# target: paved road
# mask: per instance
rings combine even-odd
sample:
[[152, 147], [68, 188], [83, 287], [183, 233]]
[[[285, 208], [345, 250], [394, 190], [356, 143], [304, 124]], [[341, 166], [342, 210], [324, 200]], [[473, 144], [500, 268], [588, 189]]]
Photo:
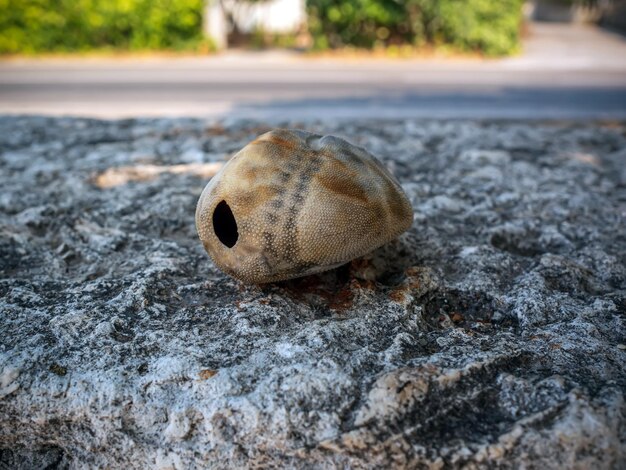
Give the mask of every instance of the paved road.
[[239, 53], [203, 58], [96, 60], [25, 60], [0, 62], [0, 113], [26, 113], [80, 115], [107, 117], [182, 115], [201, 116], [242, 116], [264, 118], [432, 117], [445, 118], [626, 118], [626, 39], [591, 28], [554, 25], [534, 25], [523, 56], [497, 61], [416, 61], [312, 59], [286, 53], [253, 54]]

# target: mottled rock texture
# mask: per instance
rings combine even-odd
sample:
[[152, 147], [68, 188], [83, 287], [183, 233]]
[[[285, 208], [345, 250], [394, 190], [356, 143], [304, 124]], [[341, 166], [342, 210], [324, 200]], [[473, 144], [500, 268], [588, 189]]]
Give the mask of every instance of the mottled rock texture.
[[[377, 155], [400, 180], [416, 211], [411, 231], [369, 256], [322, 275], [257, 288], [243, 285], [215, 269], [198, 240], [194, 225], [195, 205], [213, 167], [269, 128], [264, 124], [240, 121], [158, 120], [106, 121], [3, 117], [0, 126], [0, 463], [9, 468], [227, 468], [256, 467], [325, 468], [620, 468], [625, 458], [626, 310], [626, 127], [622, 124], [393, 121], [307, 124], [306, 130], [343, 136]], [[276, 126], [297, 127], [299, 123], [281, 122]]]

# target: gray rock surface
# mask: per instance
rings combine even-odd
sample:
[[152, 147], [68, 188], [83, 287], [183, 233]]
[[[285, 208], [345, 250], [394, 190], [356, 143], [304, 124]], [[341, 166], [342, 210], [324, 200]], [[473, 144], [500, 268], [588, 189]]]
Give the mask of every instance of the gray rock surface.
[[369, 256], [323, 275], [261, 287], [242, 285], [215, 269], [197, 239], [194, 226], [194, 206], [211, 170], [268, 127], [247, 121], [156, 120], [101, 121], [73, 119], [3, 117], [0, 126], [0, 468], [209, 468], [274, 467], [307, 468], [618, 468], [625, 462], [626, 308], [626, 128], [623, 124], [397, 121], [308, 124], [308, 131], [339, 134], [377, 154], [400, 179], [415, 208], [415, 221], [411, 231]]

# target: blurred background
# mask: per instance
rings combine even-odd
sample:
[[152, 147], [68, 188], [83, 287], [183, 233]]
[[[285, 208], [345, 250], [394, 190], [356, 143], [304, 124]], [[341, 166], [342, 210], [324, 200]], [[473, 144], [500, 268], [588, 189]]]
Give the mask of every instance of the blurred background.
[[626, 118], [626, 0], [309, 0], [0, 0], [0, 113], [70, 115], [114, 118], [134, 116], [219, 116], [290, 119], [427, 117], [442, 118]]

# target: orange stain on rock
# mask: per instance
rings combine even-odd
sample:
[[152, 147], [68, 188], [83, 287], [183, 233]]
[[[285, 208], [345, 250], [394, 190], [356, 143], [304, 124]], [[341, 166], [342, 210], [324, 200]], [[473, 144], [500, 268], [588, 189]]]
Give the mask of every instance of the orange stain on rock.
[[199, 372], [199, 378], [202, 380], [206, 380], [216, 375], [218, 371], [209, 369], [204, 369]]

